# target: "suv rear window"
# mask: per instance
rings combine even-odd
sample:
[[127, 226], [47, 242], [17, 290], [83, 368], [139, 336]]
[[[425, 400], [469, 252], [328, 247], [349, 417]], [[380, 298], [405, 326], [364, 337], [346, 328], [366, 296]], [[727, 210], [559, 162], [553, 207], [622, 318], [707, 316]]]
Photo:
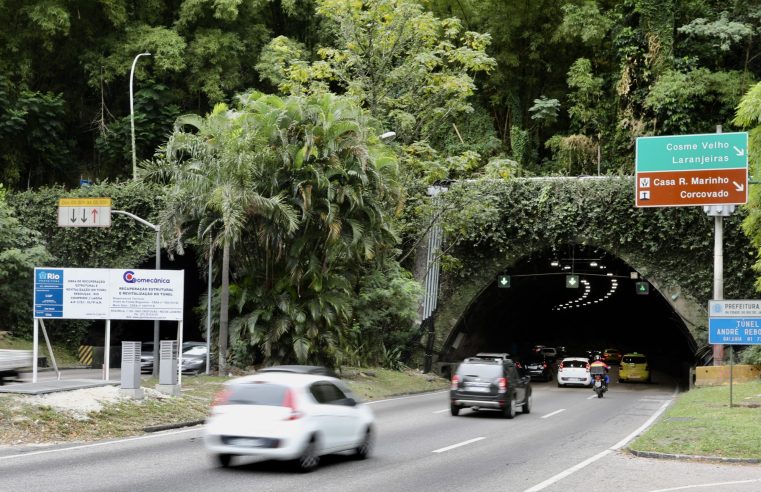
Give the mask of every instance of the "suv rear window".
[[488, 364], [466, 363], [462, 363], [458, 369], [457, 374], [461, 376], [470, 376], [484, 379], [500, 377], [502, 376], [502, 368], [501, 364]]
[[284, 386], [268, 383], [248, 383], [232, 385], [228, 387], [230, 394], [227, 404], [232, 405], [257, 405], [282, 406], [288, 388]]
[[646, 357], [642, 356], [625, 356], [622, 361], [625, 363], [645, 364], [647, 361]]

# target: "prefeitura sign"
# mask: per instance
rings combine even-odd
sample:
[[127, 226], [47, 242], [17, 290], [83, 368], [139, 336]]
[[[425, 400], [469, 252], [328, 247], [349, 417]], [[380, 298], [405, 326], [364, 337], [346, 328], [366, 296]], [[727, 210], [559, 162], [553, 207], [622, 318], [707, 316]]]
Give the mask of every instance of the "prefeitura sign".
[[710, 300], [709, 305], [709, 343], [727, 345], [754, 345], [761, 344], [761, 300]]
[[747, 202], [748, 161], [747, 152], [749, 135], [745, 132], [671, 136], [643, 137], [636, 140], [636, 207], [647, 207], [722, 205], [743, 204]]
[[35, 268], [34, 311], [34, 318], [137, 320], [183, 320], [184, 270], [145, 270], [66, 268]]

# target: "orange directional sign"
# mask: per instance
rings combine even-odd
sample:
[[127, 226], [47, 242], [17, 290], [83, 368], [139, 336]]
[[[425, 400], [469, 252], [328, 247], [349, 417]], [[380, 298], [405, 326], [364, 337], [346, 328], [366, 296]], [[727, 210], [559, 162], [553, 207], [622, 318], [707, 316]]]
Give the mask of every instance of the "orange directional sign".
[[636, 207], [688, 206], [730, 204], [743, 204], [747, 202], [747, 169], [725, 169], [721, 170], [653, 172], [641, 172], [637, 174], [636, 193]]
[[637, 207], [696, 206], [705, 205], [734, 205], [747, 203], [748, 193], [748, 134], [744, 132], [644, 137], [637, 138], [635, 155], [636, 189], [635, 201]]

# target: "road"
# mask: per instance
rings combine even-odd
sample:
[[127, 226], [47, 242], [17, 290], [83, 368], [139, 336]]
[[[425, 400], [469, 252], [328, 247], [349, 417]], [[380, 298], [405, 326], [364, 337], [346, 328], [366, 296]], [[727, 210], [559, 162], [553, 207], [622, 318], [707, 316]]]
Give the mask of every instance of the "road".
[[[534, 388], [534, 407], [531, 413], [508, 421], [488, 412], [463, 411], [458, 418], [450, 416], [445, 391], [370, 403], [377, 417], [378, 441], [372, 459], [360, 462], [338, 455], [324, 458], [321, 468], [309, 475], [294, 474], [282, 463], [241, 459], [230, 469], [216, 469], [206, 455], [201, 442], [202, 428], [185, 429], [124, 440], [41, 450], [25, 449], [23, 454], [12, 448], [0, 449], [0, 489], [6, 491], [129, 491], [246, 490], [294, 491], [301, 490], [327, 491], [356, 490], [370, 491], [523, 490], [608, 490], [649, 491], [679, 486], [730, 481], [734, 484], [711, 490], [760, 490], [761, 472], [757, 467], [725, 467], [695, 463], [679, 463], [633, 458], [615, 450], [673, 398], [674, 389], [665, 385], [614, 385], [602, 400], [585, 388], [557, 388], [551, 383], [535, 383]], [[581, 470], [578, 464], [594, 460]], [[678, 467], [689, 467], [689, 474]]]

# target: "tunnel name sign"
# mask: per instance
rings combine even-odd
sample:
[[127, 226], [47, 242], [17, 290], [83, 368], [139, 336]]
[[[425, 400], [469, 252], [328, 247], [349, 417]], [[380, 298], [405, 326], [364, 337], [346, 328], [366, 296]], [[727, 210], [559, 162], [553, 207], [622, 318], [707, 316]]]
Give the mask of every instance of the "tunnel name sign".
[[761, 344], [761, 300], [710, 300], [709, 305], [709, 344], [738, 345], [754, 345]]
[[705, 205], [734, 205], [747, 203], [748, 195], [748, 132], [743, 132], [687, 135], [642, 137], [636, 139], [635, 168], [636, 172], [635, 199], [637, 207], [698, 206]]
[[99, 319], [122, 320], [162, 320], [183, 321], [184, 271], [180, 270], [107, 269], [71, 268], [46, 268], [36, 267], [34, 274], [34, 318], [51, 319]]

